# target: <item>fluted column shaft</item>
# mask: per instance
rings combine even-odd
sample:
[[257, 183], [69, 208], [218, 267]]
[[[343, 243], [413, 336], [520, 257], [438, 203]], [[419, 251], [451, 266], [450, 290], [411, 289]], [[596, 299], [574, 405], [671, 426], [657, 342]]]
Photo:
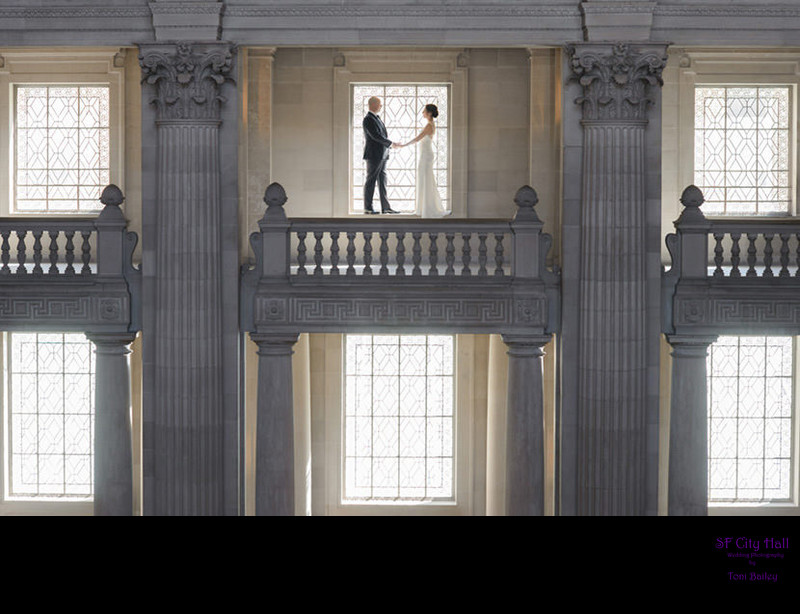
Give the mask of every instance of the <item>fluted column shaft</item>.
[[583, 487], [580, 510], [586, 514], [640, 514], [644, 504], [643, 468], [645, 463], [646, 331], [645, 313], [644, 182], [644, 123], [587, 123], [584, 127], [584, 164], [581, 273], [579, 393], [580, 413], [579, 482]]
[[651, 90], [661, 83], [660, 75], [666, 62], [665, 44], [586, 43], [570, 46], [572, 71], [583, 88], [583, 96], [576, 100], [583, 107], [583, 157], [581, 203], [581, 248], [579, 280], [577, 450], [577, 513], [587, 515], [636, 515], [645, 513], [647, 449], [647, 396], [648, 330], [647, 277], [645, 135]]
[[294, 428], [292, 374], [292, 348], [299, 335], [275, 335], [251, 333], [251, 339], [258, 344], [257, 429], [256, 440], [256, 515], [292, 516], [295, 510], [294, 481]]
[[707, 355], [710, 344], [717, 340], [715, 336], [669, 335], [668, 340], [673, 349], [670, 420], [668, 495], [668, 515], [707, 515], [708, 503], [708, 418], [707, 395]]
[[143, 45], [140, 60], [146, 84], [151, 85], [157, 111], [157, 232], [154, 257], [154, 331], [148, 331], [144, 339], [153, 344], [153, 456], [154, 500], [147, 506], [157, 515], [215, 515], [224, 513], [224, 442], [223, 370], [222, 255], [219, 131], [221, 123], [220, 106], [226, 99], [220, 92], [232, 68], [231, 46], [225, 43], [194, 44], [180, 43], [173, 45]]
[[509, 359], [508, 368], [506, 461], [506, 514], [510, 516], [541, 516], [544, 512], [544, 407], [542, 368], [543, 347], [549, 340], [549, 336], [532, 336], [502, 335], [507, 346]]
[[96, 356], [95, 395], [94, 476], [94, 515], [99, 516], [131, 516], [133, 512], [133, 488], [130, 376], [128, 355], [130, 351], [128, 346], [135, 339], [135, 334], [104, 333], [87, 335], [94, 344]]
[[158, 514], [222, 514], [222, 395], [220, 249], [218, 129], [219, 122], [211, 121], [205, 123], [170, 121], [159, 123], [159, 231], [156, 255], [157, 299], [155, 351], [156, 369], [156, 509]]

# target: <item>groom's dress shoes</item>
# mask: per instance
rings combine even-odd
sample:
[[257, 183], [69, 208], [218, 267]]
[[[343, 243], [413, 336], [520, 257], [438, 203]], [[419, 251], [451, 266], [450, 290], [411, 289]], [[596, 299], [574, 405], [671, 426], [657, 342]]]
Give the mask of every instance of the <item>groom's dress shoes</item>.
[[370, 209], [371, 210], [366, 210], [365, 208], [364, 213], [365, 214], [378, 214], [378, 212]]
[[383, 209], [381, 213], [390, 214], [398, 214], [399, 212], [390, 208], [385, 208], [387, 209]]

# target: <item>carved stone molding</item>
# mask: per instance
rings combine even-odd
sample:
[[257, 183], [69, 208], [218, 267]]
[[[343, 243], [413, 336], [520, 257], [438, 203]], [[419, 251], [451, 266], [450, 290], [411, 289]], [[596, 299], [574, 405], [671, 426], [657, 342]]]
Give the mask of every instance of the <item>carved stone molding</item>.
[[652, 101], [650, 91], [652, 87], [663, 85], [662, 72], [667, 63], [666, 44], [631, 44], [618, 42], [611, 44], [572, 44], [567, 46], [573, 75], [583, 88], [583, 95], [574, 101], [583, 106], [583, 120], [588, 121], [609, 121], [642, 122], [647, 120], [647, 110]]
[[175, 45], [142, 45], [139, 59], [143, 74], [142, 82], [152, 87], [155, 92], [151, 102], [157, 105], [159, 120], [219, 120], [220, 106], [226, 99], [220, 92], [225, 81], [234, 81], [231, 76], [234, 48], [228, 43], [209, 43], [199, 44], [179, 43]]

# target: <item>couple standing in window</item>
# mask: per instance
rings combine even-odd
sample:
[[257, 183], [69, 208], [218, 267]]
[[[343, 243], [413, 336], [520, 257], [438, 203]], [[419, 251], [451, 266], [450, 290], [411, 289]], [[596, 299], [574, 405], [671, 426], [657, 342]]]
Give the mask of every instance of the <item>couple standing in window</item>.
[[386, 180], [386, 166], [389, 155], [389, 148], [396, 149], [421, 142], [421, 149], [416, 178], [416, 209], [423, 218], [440, 217], [451, 214], [444, 210], [435, 180], [433, 168], [435, 154], [433, 149], [432, 138], [436, 128], [433, 120], [438, 116], [438, 108], [432, 104], [426, 104], [422, 114], [428, 123], [417, 137], [405, 144], [395, 143], [388, 139], [386, 128], [378, 114], [382, 106], [380, 98], [373, 96], [368, 101], [369, 112], [365, 117], [362, 124], [365, 138], [365, 145], [363, 157], [367, 164], [367, 171], [364, 188], [364, 206], [366, 214], [377, 214], [372, 205], [376, 181], [378, 185], [381, 204], [381, 213], [399, 213], [391, 208], [387, 197]]

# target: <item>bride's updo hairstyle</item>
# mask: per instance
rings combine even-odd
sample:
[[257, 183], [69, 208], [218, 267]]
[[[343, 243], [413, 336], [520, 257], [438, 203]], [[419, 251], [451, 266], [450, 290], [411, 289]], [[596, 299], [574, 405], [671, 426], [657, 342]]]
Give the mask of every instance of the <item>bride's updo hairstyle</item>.
[[437, 106], [433, 104], [428, 104], [425, 106], [425, 110], [430, 114], [432, 118], [437, 118], [439, 113], [438, 110]]

